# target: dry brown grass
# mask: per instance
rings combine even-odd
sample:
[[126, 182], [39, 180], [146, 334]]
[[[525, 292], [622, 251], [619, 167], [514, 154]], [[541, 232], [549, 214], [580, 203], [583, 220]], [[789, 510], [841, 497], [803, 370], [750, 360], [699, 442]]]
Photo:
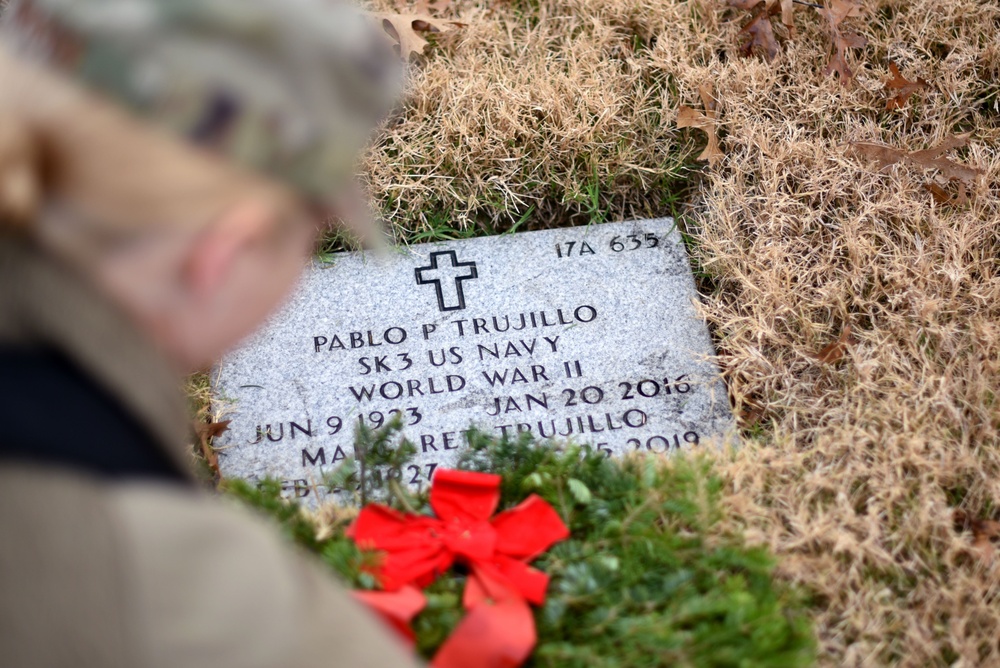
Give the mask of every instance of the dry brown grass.
[[[1000, 665], [1000, 564], [984, 564], [970, 548], [971, 536], [954, 531], [951, 510], [957, 506], [977, 517], [996, 516], [1000, 500], [1000, 230], [997, 78], [1000, 73], [1000, 5], [959, 0], [951, 2], [871, 3], [877, 18], [865, 31], [873, 44], [861, 54], [871, 69], [849, 93], [811, 73], [819, 69], [822, 38], [806, 22], [802, 39], [776, 68], [734, 62], [714, 70], [726, 119], [728, 163], [710, 178], [697, 215], [701, 262], [717, 283], [706, 305], [734, 397], [763, 404], [768, 420], [752, 443], [727, 466], [734, 485], [730, 501], [751, 537], [767, 542], [783, 557], [782, 573], [818, 593], [820, 638], [827, 662], [833, 665]], [[874, 141], [915, 150], [935, 144], [950, 132], [974, 133], [963, 161], [985, 169], [967, 210], [936, 206], [921, 186], [930, 177], [910, 167], [896, 166], [885, 173], [844, 151], [847, 141]], [[914, 99], [909, 109], [885, 113], [881, 87], [890, 57], [931, 82], [937, 91]], [[857, 341], [841, 364], [825, 367], [809, 357], [850, 323]]]
[[[672, 72], [655, 65], [649, 42], [663, 33], [674, 12], [684, 16], [688, 9], [617, 2], [551, 2], [483, 8], [463, 4], [459, 14], [468, 27], [442, 36], [441, 47], [415, 77], [403, 111], [391, 122], [368, 157], [367, 170], [372, 193], [404, 238], [444, 218], [459, 227], [477, 224], [488, 229], [507, 227], [533, 206], [532, 226], [583, 223], [605, 216], [614, 219], [652, 215], [669, 208], [676, 191], [686, 187], [684, 161], [690, 150], [678, 152], [679, 133], [673, 126], [677, 96]], [[690, 28], [698, 29], [698, 22], [691, 17]], [[591, 196], [598, 193], [596, 208]]]
[[[446, 217], [457, 225], [508, 224], [534, 204], [533, 227], [585, 222], [594, 217], [588, 187], [609, 219], [670, 212], [670, 192], [698, 183], [686, 222], [724, 372], [738, 411], [753, 403], [763, 408], [761, 422], [745, 431], [745, 448], [720, 464], [731, 480], [727, 504], [750, 539], [770, 545], [782, 558], [781, 574], [813, 591], [824, 665], [1000, 666], [1000, 564], [985, 562], [951, 520], [954, 507], [976, 518], [997, 518], [1000, 506], [1000, 83], [1000, 7], [995, 0], [867, 0], [865, 19], [851, 21], [871, 44], [852, 54], [858, 84], [849, 90], [822, 74], [829, 48], [822, 22], [810, 8], [796, 9], [797, 36], [773, 64], [738, 58], [736, 12], [710, 0], [540, 0], [483, 7], [460, 2], [458, 14], [470, 26], [444, 39], [416, 78], [406, 107], [368, 157], [367, 170], [374, 191], [393, 222], [413, 233]], [[954, 158], [984, 170], [967, 209], [937, 205], [921, 185], [932, 177], [908, 165], [884, 170], [846, 150], [849, 141], [869, 141], [918, 151], [958, 132], [972, 132], [971, 144]], [[700, 107], [696, 88], [709, 79], [721, 106], [724, 162], [692, 182], [681, 177], [701, 133], [673, 128], [679, 104]], [[933, 86], [900, 110], [886, 111], [882, 88], [892, 58], [910, 80], [920, 75]], [[855, 341], [842, 360], [829, 366], [813, 357], [850, 323]]]

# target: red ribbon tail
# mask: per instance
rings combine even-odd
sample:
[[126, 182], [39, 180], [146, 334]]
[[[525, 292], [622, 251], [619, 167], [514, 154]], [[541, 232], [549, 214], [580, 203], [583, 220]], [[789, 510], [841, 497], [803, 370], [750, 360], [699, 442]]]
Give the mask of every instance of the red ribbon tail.
[[415, 636], [409, 625], [412, 620], [426, 605], [426, 599], [421, 591], [411, 586], [406, 586], [394, 592], [353, 590], [351, 593], [354, 598], [370, 607], [386, 623], [395, 629], [408, 646], [412, 648], [415, 643]]
[[492, 603], [482, 602], [471, 610], [441, 647], [431, 662], [432, 668], [515, 668], [527, 660], [536, 643], [537, 637], [531, 610], [526, 600], [516, 595]]

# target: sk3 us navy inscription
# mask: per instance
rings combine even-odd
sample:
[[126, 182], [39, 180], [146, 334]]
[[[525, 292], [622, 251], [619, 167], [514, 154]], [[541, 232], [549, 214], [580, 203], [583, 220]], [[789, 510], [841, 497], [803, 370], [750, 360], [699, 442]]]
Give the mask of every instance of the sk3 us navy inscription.
[[417, 285], [433, 284], [435, 287], [439, 310], [444, 312], [462, 310], [466, 309], [463, 281], [479, 278], [476, 263], [472, 261], [459, 262], [455, 250], [431, 252], [430, 257], [430, 266], [415, 268], [415, 274]]

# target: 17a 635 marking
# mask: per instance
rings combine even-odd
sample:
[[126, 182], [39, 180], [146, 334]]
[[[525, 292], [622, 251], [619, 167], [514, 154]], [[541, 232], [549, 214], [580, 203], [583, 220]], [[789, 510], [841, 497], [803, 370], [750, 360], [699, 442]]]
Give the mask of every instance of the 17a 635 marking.
[[613, 236], [605, 245], [592, 240], [573, 240], [560, 242], [555, 245], [556, 254], [559, 258], [579, 256], [595, 255], [605, 247], [613, 253], [619, 253], [659, 247], [661, 239], [656, 234], [641, 231], [631, 234]]

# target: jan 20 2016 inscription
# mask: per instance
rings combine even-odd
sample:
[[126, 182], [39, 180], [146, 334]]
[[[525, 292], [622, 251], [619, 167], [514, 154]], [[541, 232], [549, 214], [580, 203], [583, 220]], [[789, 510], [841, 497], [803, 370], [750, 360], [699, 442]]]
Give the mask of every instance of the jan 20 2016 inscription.
[[705, 325], [696, 315], [694, 285], [687, 257], [672, 219], [656, 219], [421, 245], [382, 258], [366, 253], [341, 254], [332, 263], [310, 267], [289, 303], [259, 333], [222, 361], [213, 374], [213, 396], [231, 421], [230, 430], [216, 440], [223, 475], [253, 480], [268, 476], [282, 479], [289, 493], [311, 503], [325, 497], [324, 475], [353, 453], [353, 434], [358, 423], [378, 428], [397, 415], [419, 454], [406, 473], [407, 484], [426, 485], [437, 467], [453, 465], [471, 427], [499, 436], [528, 432], [536, 436], [589, 444], [611, 456], [636, 451], [664, 453], [725, 438], [733, 420]]

